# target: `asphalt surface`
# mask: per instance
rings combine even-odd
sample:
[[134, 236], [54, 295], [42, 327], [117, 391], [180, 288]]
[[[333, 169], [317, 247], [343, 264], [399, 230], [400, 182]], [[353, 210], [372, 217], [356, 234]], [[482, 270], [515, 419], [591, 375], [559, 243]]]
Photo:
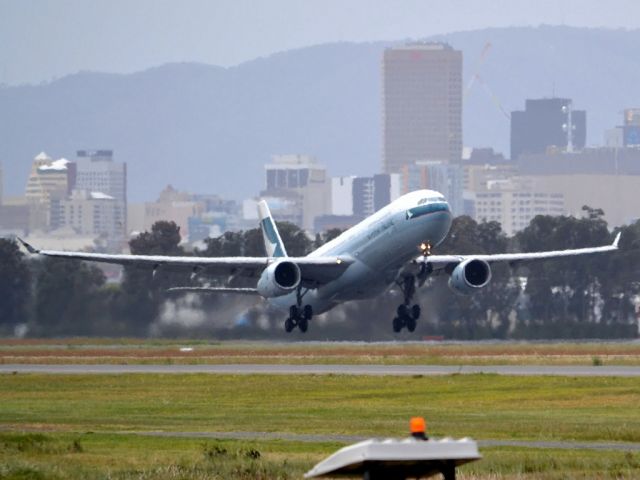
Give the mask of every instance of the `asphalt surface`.
[[465, 365], [455, 366], [417, 365], [342, 365], [258, 364], [194, 365], [168, 365], [64, 364], [1, 364], [0, 374], [36, 373], [47, 374], [128, 374], [135, 373], [178, 374], [197, 373], [220, 374], [241, 374], [300, 375], [304, 374], [327, 375], [412, 376], [419, 375], [428, 376], [462, 374], [490, 374], [524, 376], [571, 376], [640, 377], [640, 366], [537, 366], [503, 365], [479, 366]]
[[[221, 439], [248, 440], [281, 440], [298, 442], [323, 443], [330, 442], [353, 443], [365, 440], [371, 437], [350, 435], [302, 434], [263, 432], [166, 432], [153, 431], [149, 432], [119, 432], [124, 434], [129, 433], [146, 436]], [[500, 440], [479, 440], [477, 444], [481, 447], [516, 447], [550, 449], [573, 449], [608, 450], [640, 452], [640, 443], [596, 442], [552, 441]]]

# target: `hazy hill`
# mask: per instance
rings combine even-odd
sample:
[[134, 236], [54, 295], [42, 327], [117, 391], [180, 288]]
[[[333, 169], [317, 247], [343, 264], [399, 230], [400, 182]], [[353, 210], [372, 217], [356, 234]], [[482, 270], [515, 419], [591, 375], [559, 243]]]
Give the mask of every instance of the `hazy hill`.
[[[80, 73], [43, 85], [0, 88], [0, 160], [4, 166], [5, 191], [10, 194], [22, 194], [32, 157], [43, 149], [53, 156], [73, 158], [76, 148], [114, 148], [117, 159], [129, 163], [129, 192], [131, 200], [152, 199], [166, 183], [195, 192], [217, 192], [236, 199], [253, 194], [263, 186], [264, 166], [272, 153], [312, 153], [328, 166], [332, 175], [376, 173], [381, 165], [381, 53], [389, 43], [329, 44], [280, 53], [228, 69], [200, 64], [169, 64], [131, 75]], [[508, 111], [522, 108], [526, 97], [571, 96], [577, 108], [587, 109], [589, 143], [601, 143], [603, 130], [621, 122], [621, 109], [640, 105], [640, 71], [637, 61], [640, 31], [544, 27], [495, 29], [457, 33], [433, 38], [443, 39], [464, 52], [465, 87], [476, 71], [484, 81], [475, 83], [465, 100], [464, 145], [493, 146], [508, 155], [509, 123], [498, 104]], [[482, 63], [479, 56], [488, 41], [492, 45]]]

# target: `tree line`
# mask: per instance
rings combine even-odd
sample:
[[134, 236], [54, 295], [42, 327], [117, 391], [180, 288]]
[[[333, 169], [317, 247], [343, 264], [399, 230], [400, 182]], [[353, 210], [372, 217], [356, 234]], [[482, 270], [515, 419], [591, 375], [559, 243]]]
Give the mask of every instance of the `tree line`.
[[[39, 337], [64, 336], [192, 336], [218, 338], [282, 338], [379, 340], [397, 338], [416, 339], [427, 335], [455, 339], [515, 339], [634, 338], [638, 336], [638, 322], [635, 304], [640, 294], [640, 272], [638, 265], [640, 246], [640, 221], [609, 232], [602, 211], [585, 207], [583, 218], [564, 216], [536, 216], [524, 230], [508, 238], [497, 222], [477, 222], [466, 216], [457, 217], [446, 240], [437, 249], [437, 253], [476, 254], [516, 251], [555, 250], [603, 245], [611, 242], [616, 232], [622, 232], [619, 252], [584, 257], [532, 262], [520, 265], [494, 264], [492, 282], [472, 296], [459, 296], [448, 289], [446, 275], [433, 275], [417, 293], [415, 301], [421, 304], [423, 313], [415, 333], [393, 334], [390, 326], [402, 294], [392, 290], [371, 300], [347, 303], [314, 320], [304, 338], [297, 332], [287, 337], [283, 331], [284, 313], [270, 310], [265, 302], [253, 297], [240, 298], [230, 295], [197, 295], [177, 296], [166, 293], [170, 286], [191, 285], [201, 280], [189, 273], [158, 270], [152, 273], [147, 269], [131, 266], [123, 267], [122, 282], [108, 283], [102, 270], [94, 264], [51, 258], [27, 257], [12, 239], [0, 239], [0, 334], [6, 336], [18, 334]], [[131, 253], [153, 255], [260, 256], [265, 255], [261, 231], [257, 229], [226, 233], [216, 238], [207, 239], [202, 250], [187, 253], [180, 245], [179, 229], [174, 222], [161, 221], [129, 242]], [[277, 225], [289, 255], [301, 257], [340, 234], [340, 230], [331, 230], [311, 239], [295, 225], [284, 222]], [[255, 280], [239, 278], [233, 280], [235, 285], [249, 285]], [[221, 284], [222, 279], [209, 279], [212, 285]]]

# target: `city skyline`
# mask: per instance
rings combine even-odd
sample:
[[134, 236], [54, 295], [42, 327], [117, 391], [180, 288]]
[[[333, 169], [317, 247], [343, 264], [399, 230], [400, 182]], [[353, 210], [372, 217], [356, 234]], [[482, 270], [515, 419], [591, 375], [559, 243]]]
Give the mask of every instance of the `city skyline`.
[[[290, 52], [228, 70], [192, 64], [175, 64], [128, 76], [81, 74], [43, 86], [0, 88], [0, 124], [4, 125], [5, 142], [0, 143], [0, 159], [3, 163], [6, 195], [17, 195], [16, 188], [25, 182], [31, 157], [42, 149], [70, 158], [77, 148], [109, 146], [130, 166], [131, 198], [135, 201], [153, 198], [168, 181], [181, 189], [196, 191], [218, 190], [222, 195], [239, 199], [260, 188], [259, 175], [248, 177], [231, 165], [240, 162], [247, 170], [257, 171], [268, 156], [275, 153], [310, 153], [322, 159], [336, 176], [376, 174], [382, 161], [380, 114], [381, 92], [380, 57], [387, 43], [329, 45]], [[640, 103], [634, 45], [640, 40], [640, 33], [551, 27], [467, 32], [442, 39], [463, 53], [464, 110], [463, 115], [464, 146], [488, 147], [509, 156], [509, 112], [522, 108], [524, 98], [571, 97], [579, 108], [588, 111], [587, 145], [602, 145], [603, 132], [618, 123], [621, 110]], [[184, 168], [172, 168], [178, 161]]]

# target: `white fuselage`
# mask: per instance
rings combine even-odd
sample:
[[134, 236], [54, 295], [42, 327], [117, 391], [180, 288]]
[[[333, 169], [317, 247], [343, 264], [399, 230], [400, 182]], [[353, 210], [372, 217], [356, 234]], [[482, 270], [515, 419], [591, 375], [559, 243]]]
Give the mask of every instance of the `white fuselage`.
[[[354, 261], [339, 278], [319, 288], [304, 292], [303, 304], [312, 306], [314, 314], [319, 314], [327, 311], [342, 302], [373, 297], [389, 288], [396, 279], [403, 266], [420, 255], [420, 245], [424, 243], [433, 246], [440, 244], [448, 233], [452, 220], [451, 210], [443, 195], [438, 192], [429, 190], [420, 190], [406, 194], [310, 254], [309, 257], [332, 256], [351, 257]], [[296, 292], [285, 295], [267, 299], [272, 305], [284, 309], [296, 304]]]

